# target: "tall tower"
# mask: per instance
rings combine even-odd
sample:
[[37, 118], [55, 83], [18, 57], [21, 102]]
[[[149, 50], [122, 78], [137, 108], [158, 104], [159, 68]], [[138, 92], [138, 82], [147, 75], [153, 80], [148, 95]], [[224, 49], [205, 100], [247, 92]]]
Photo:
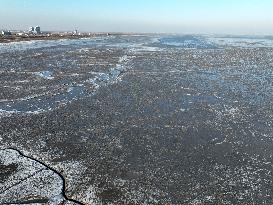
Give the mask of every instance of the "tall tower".
[[41, 32], [40, 26], [36, 26], [35, 28], [35, 32], [36, 34], [40, 34]]

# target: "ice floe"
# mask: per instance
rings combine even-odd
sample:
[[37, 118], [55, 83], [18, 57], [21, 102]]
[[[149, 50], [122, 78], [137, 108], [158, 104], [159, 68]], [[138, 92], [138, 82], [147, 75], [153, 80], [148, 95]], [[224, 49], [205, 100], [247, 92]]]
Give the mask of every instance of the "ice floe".
[[42, 78], [52, 80], [50, 79], [54, 79], [53, 74], [53, 72], [51, 71], [42, 71], [38, 72], [35, 72], [34, 74]]

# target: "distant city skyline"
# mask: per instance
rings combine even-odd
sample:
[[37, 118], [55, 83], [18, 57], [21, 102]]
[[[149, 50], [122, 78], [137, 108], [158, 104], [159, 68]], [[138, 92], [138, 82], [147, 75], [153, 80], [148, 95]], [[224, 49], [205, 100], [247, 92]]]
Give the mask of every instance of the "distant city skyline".
[[76, 29], [83, 32], [138, 32], [142, 33], [146, 32], [151, 33], [155, 32], [174, 33], [197, 33], [234, 34], [256, 34], [273, 35], [273, 0], [91, 0], [48, 0], [44, 1], [36, 0], [14, 0], [10, 1], [4, 0], [0, 0], [0, 29], [21, 30], [27, 30], [31, 26], [41, 26], [41, 30], [52, 31], [72, 31]]

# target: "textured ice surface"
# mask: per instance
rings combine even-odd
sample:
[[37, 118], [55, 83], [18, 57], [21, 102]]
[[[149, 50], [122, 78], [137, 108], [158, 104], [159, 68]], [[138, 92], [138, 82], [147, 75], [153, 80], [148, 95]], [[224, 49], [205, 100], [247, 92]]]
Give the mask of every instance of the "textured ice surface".
[[0, 199], [0, 204], [11, 203], [26, 203], [29, 201], [37, 202], [42, 201], [46, 202], [49, 204], [59, 204], [65, 200], [62, 194], [63, 183], [61, 178], [57, 174], [35, 161], [20, 155], [17, 151], [9, 149], [4, 150], [0, 150], [0, 154], [1, 158], [0, 163], [1, 168]]
[[212, 43], [210, 43], [203, 38], [199, 36], [192, 36], [190, 35], [186, 36], [182, 36], [176, 35], [178, 36], [164, 37], [159, 39], [159, 42], [163, 45], [171, 46], [179, 48], [196, 48], [200, 49], [202, 48], [207, 49], [212, 48], [216, 48], [216, 46]]
[[124, 64], [125, 63], [128, 61], [128, 56], [126, 55], [121, 57], [120, 56], [118, 63], [115, 68], [110, 68], [110, 69], [109, 73], [97, 73], [91, 72], [96, 76], [86, 81], [92, 84], [97, 89], [101, 86], [106, 86], [113, 83], [117, 81], [123, 72], [125, 72], [127, 68], [126, 67]]
[[[3, 87], [3, 94], [9, 96], [13, 93], [21, 97], [10, 99], [0, 99], [0, 106], [1, 116], [11, 115], [15, 113], [20, 113], [35, 114], [52, 110], [76, 100], [91, 96], [100, 85], [105, 85], [114, 83], [120, 78], [122, 73], [125, 72], [128, 59], [126, 55], [120, 55], [119, 49], [107, 49], [106, 52], [117, 52], [116, 56], [105, 56], [104, 49], [97, 50], [94, 45], [99, 40], [91, 39], [72, 41], [68, 46], [60, 47], [60, 52], [56, 51], [56, 56], [51, 56], [54, 51], [49, 48], [36, 48], [25, 55], [25, 51], [19, 51], [19, 55], [21, 59], [30, 58], [27, 62], [15, 62], [13, 66], [24, 70], [3, 72], [9, 79], [12, 76], [18, 76], [18, 81], [13, 81], [11, 86], [9, 81], [4, 79], [4, 84], [9, 84]], [[3, 60], [5, 64], [10, 65], [9, 61], [10, 55], [6, 52], [6, 56]], [[51, 68], [50, 70], [34, 71], [40, 69], [40, 65]], [[34, 63], [29, 67], [25, 66], [29, 61]], [[23, 92], [29, 93], [29, 95], [23, 95]], [[7, 87], [12, 91], [9, 94]], [[113, 60], [113, 64], [107, 62]], [[88, 62], [90, 58], [93, 63]], [[27, 84], [34, 84], [32, 87]], [[91, 71], [95, 69], [101, 71]], [[81, 48], [83, 43], [85, 47]], [[95, 58], [89, 55], [95, 55]], [[46, 40], [44, 43], [49, 44]], [[72, 74], [70, 70], [74, 70]], [[81, 41], [86, 41], [85, 43]]]
[[[193, 36], [161, 35], [117, 35], [98, 41], [80, 40], [64, 45], [6, 52], [1, 53], [0, 98], [0, 109], [3, 114], [0, 120], [0, 131], [1, 147], [12, 147], [19, 148], [46, 162], [62, 174], [66, 180], [67, 195], [86, 204], [241, 204], [273, 204], [272, 178], [273, 166], [272, 156], [273, 110], [273, 70], [273, 47], [253, 43], [266, 40], [270, 42], [270, 37]], [[54, 78], [49, 80], [32, 73], [52, 70]], [[6, 176], [16, 170], [17, 165], [11, 164], [3, 169]], [[33, 166], [29, 166], [19, 170], [22, 176]], [[35, 183], [42, 175], [37, 175], [36, 181], [27, 181], [26, 185]], [[18, 178], [11, 178], [10, 183], [16, 183]], [[40, 113], [37, 108], [44, 109]]]
[[55, 78], [53, 76], [53, 72], [49, 71], [41, 71], [39, 72], [35, 72], [34, 74], [46, 79], [50, 79], [48, 80]]
[[75, 87], [71, 87], [66, 91], [68, 92], [58, 93], [48, 97], [47, 95], [39, 96], [38, 96], [34, 98], [25, 99], [21, 99], [13, 101], [0, 102], [0, 104], [1, 108], [0, 113], [4, 114], [21, 113], [38, 113], [51, 110], [56, 108], [58, 107], [60, 103], [67, 103], [73, 100], [75, 100], [81, 98], [85, 93], [84, 88], [81, 86], [73, 86]]
[[24, 41], [18, 42], [4, 43], [0, 43], [0, 53], [9, 52], [21, 51], [33, 49], [37, 49], [54, 47], [63, 46], [83, 46], [87, 44], [96, 44], [100, 43], [100, 45], [105, 38], [105, 37], [94, 37], [90, 38], [78, 39], [73, 40], [69, 39], [53, 40], [40, 40]]
[[268, 47], [273, 47], [273, 37], [271, 36], [212, 36], [214, 37], [209, 37], [207, 38], [208, 42], [210, 42], [219, 46], [229, 46], [242, 47], [249, 48]]

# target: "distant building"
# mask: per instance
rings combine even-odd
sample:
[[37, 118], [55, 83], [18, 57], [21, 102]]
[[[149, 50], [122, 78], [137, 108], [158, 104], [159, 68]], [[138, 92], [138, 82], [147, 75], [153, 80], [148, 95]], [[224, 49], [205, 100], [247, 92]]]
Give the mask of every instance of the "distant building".
[[40, 26], [35, 26], [37, 27], [29, 27], [28, 33], [31, 34], [41, 34], [41, 31]]
[[13, 34], [9, 31], [2, 31], [1, 34], [5, 36], [9, 36]]
[[29, 32], [30, 33], [34, 33], [34, 27], [29, 27], [28, 33]]
[[40, 26], [36, 26], [35, 29], [35, 33], [37, 34], [41, 34], [41, 31]]

